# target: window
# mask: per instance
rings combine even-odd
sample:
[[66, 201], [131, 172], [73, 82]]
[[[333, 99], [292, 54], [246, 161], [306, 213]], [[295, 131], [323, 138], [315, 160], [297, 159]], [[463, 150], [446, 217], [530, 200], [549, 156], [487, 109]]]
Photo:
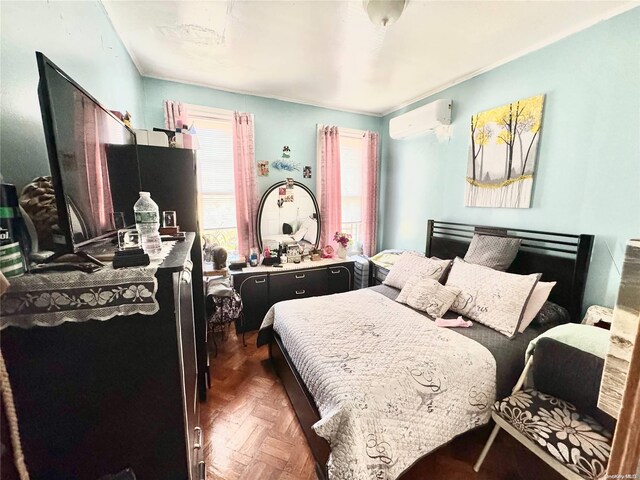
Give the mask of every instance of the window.
[[363, 180], [363, 167], [362, 163], [363, 153], [363, 136], [364, 132], [345, 129], [340, 129], [340, 153], [342, 216], [342, 230], [347, 233], [351, 234], [354, 243], [362, 241], [361, 235]]
[[189, 115], [195, 126], [198, 136], [200, 147], [197, 151], [199, 194], [199, 212], [201, 228], [205, 236], [210, 237], [212, 241], [224, 247], [229, 253], [238, 251], [238, 237], [237, 233], [233, 155], [232, 124], [232, 112], [224, 110], [188, 105]]

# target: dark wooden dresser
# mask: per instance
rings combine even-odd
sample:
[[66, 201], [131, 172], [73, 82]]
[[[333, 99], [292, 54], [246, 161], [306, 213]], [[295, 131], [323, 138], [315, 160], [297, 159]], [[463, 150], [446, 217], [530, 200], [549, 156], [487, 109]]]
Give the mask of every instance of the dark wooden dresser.
[[[131, 467], [138, 480], [187, 480], [204, 479], [205, 471], [202, 453], [203, 438], [200, 428], [191, 272], [190, 251], [196, 235], [189, 233], [186, 241], [177, 243], [156, 271], [158, 312], [152, 315], [132, 314], [101, 321], [93, 320], [63, 323], [57, 326], [24, 328], [10, 326], [2, 330], [0, 341], [13, 390], [25, 459], [31, 479], [78, 479], [95, 480]], [[11, 457], [2, 455], [3, 478], [11, 479]]]
[[265, 315], [271, 306], [280, 301], [346, 292], [353, 288], [354, 276], [354, 262], [347, 260], [332, 259], [315, 262], [306, 262], [299, 264], [285, 264], [283, 268], [265, 267], [248, 267], [232, 273], [234, 287], [242, 297], [244, 313], [244, 325], [236, 324], [236, 329], [240, 332], [258, 329]]

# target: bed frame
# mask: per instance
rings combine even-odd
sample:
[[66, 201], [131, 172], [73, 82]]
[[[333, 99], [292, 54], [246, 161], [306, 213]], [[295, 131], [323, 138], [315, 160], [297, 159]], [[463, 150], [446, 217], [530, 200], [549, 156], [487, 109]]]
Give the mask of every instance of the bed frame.
[[[446, 258], [464, 257], [474, 233], [522, 238], [521, 249], [508, 271], [521, 274], [542, 273], [542, 281], [557, 281], [549, 299], [569, 310], [573, 322], [579, 322], [582, 308], [582, 301], [594, 239], [594, 235], [577, 235], [519, 229], [475, 225], [429, 220], [427, 224], [427, 234], [425, 255]], [[316, 462], [316, 470], [319, 480], [327, 479], [326, 466], [330, 451], [329, 443], [313, 431], [312, 425], [321, 419], [314, 400], [292, 362], [278, 335], [274, 332], [274, 339], [269, 345], [269, 354], [273, 367], [282, 381]], [[419, 465], [419, 461], [403, 474], [401, 478], [409, 477], [414, 469]]]

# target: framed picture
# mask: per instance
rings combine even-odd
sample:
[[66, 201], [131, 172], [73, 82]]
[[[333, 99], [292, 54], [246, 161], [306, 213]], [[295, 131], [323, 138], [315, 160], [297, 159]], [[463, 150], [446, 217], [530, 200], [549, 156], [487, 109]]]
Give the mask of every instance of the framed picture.
[[470, 140], [465, 195], [465, 206], [478, 207], [528, 208], [530, 204], [539, 141], [541, 129], [544, 94], [520, 100], [473, 115], [471, 119]]
[[312, 175], [311, 166], [305, 166], [303, 170], [303, 178], [311, 178]]
[[269, 161], [259, 161], [257, 162], [258, 170], [258, 176], [268, 176], [269, 174]]
[[292, 178], [287, 178], [286, 181], [286, 187], [288, 190], [292, 190], [294, 187], [294, 179]]

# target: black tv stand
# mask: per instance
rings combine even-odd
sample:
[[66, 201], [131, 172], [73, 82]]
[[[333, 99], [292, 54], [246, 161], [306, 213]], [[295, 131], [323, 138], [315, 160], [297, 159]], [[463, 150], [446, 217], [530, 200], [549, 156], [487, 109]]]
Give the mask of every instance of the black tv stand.
[[81, 257], [89, 262], [94, 263], [99, 266], [104, 267], [105, 265], [104, 263], [86, 252], [79, 250], [75, 252], [67, 252], [61, 251], [55, 253], [46, 259], [41, 263], [45, 264], [50, 263], [59, 258], [65, 255], [73, 255]]

